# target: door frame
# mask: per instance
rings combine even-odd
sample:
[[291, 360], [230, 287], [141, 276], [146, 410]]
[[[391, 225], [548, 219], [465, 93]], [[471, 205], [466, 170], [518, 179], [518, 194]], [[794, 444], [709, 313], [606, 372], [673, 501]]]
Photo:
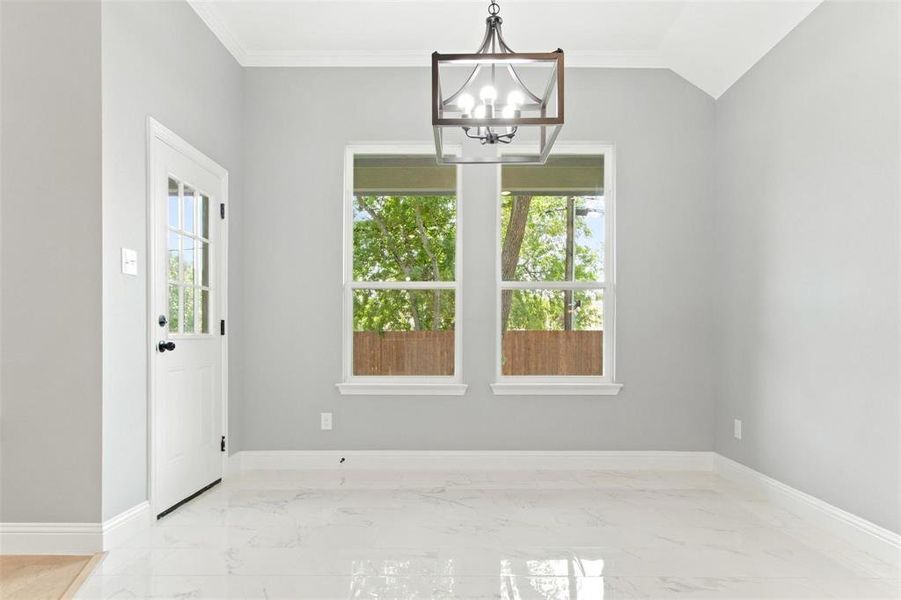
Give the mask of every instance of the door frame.
[[[156, 204], [159, 182], [155, 181], [153, 176], [158, 159], [157, 143], [164, 144], [192, 160], [220, 180], [219, 201], [228, 209], [228, 171], [196, 148], [152, 117], [148, 115], [146, 125], [146, 150], [147, 238], [146, 251], [147, 289], [146, 308], [148, 352], [147, 361], [147, 492], [152, 515], [157, 515], [161, 509], [154, 504], [157, 498], [156, 451], [154, 424], [158, 412], [155, 385], [155, 342], [160, 328], [154, 319], [155, 315], [154, 305], [157, 291], [165, 282], [157, 281], [155, 259], [157, 251], [156, 219], [160, 217]], [[228, 327], [221, 337], [221, 430], [226, 440], [225, 450], [222, 454], [222, 478], [226, 476], [228, 457]], [[220, 318], [228, 321], [228, 229], [227, 220], [222, 220], [220, 227], [219, 275]]]

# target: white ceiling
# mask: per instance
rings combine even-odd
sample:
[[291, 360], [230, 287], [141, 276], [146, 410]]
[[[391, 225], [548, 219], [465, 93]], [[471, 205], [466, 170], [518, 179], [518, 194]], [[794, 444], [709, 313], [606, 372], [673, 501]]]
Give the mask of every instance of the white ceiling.
[[[707, 0], [703, 1], [587, 0], [500, 0], [505, 37], [515, 51], [550, 51], [560, 47], [565, 50], [567, 67], [668, 67], [712, 96], [717, 98], [818, 5], [821, 0]], [[488, 0], [187, 0], [242, 66], [428, 66], [431, 52], [473, 52], [482, 38]]]

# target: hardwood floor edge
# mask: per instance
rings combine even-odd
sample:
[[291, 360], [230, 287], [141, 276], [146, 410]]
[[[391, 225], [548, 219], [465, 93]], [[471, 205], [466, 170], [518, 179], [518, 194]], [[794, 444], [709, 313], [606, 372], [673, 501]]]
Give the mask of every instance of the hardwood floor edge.
[[59, 600], [72, 600], [78, 591], [99, 563], [106, 556], [107, 552], [100, 552], [92, 555], [90, 559], [82, 568], [78, 574], [61, 596]]

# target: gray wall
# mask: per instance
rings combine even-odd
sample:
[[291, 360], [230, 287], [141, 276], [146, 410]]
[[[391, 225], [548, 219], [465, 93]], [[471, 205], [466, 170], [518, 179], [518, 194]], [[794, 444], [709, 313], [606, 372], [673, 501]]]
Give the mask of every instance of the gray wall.
[[[639, 449], [710, 450], [713, 446], [712, 224], [714, 100], [667, 70], [572, 70], [567, 73], [567, 122], [562, 139], [617, 144], [618, 308], [617, 376], [626, 387], [617, 397], [493, 397], [488, 386], [494, 367], [494, 167], [467, 166], [464, 175], [464, 375], [471, 388], [464, 397], [340, 397], [334, 385], [341, 379], [341, 216], [343, 155], [348, 142], [430, 141], [428, 69], [256, 69], [246, 70], [244, 125], [247, 211], [244, 226], [245, 294], [244, 398], [241, 449]], [[334, 431], [319, 430], [319, 411], [334, 411]]]
[[101, 57], [100, 40], [101, 17], [99, 2], [2, 3], [2, 66], [2, 159], [0, 219], [2, 290], [0, 386], [0, 522], [44, 521], [96, 522], [100, 515], [101, 475], [101, 121], [100, 98]]
[[[241, 199], [241, 165], [242, 69], [185, 2], [107, 2], [102, 7], [103, 33], [103, 347], [103, 516], [108, 519], [146, 499], [147, 428], [146, 360], [152, 341], [146, 338], [146, 118], [149, 114], [229, 170], [230, 315], [240, 314], [242, 288]], [[242, 393], [240, 320], [233, 318], [230, 324], [230, 358], [231, 434], [234, 438], [242, 423], [236, 405]], [[120, 250], [123, 246], [139, 250], [139, 277], [124, 276], [120, 271]]]
[[[899, 273], [899, 89], [898, 4], [828, 2], [817, 9], [717, 102], [717, 221], [720, 291], [716, 451], [885, 527], [899, 531]], [[733, 417], [744, 420], [743, 441], [732, 438]]]

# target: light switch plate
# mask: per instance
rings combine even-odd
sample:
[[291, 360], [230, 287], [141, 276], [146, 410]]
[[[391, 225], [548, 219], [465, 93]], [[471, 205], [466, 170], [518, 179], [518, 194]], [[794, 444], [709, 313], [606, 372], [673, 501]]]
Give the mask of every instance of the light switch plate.
[[137, 253], [134, 249], [122, 248], [121, 251], [121, 270], [123, 274], [135, 276], [137, 275]]
[[734, 429], [733, 433], [735, 438], [741, 441], [742, 437], [742, 421], [738, 419], [734, 419]]
[[324, 412], [320, 413], [321, 419], [321, 430], [332, 430], [332, 412]]

